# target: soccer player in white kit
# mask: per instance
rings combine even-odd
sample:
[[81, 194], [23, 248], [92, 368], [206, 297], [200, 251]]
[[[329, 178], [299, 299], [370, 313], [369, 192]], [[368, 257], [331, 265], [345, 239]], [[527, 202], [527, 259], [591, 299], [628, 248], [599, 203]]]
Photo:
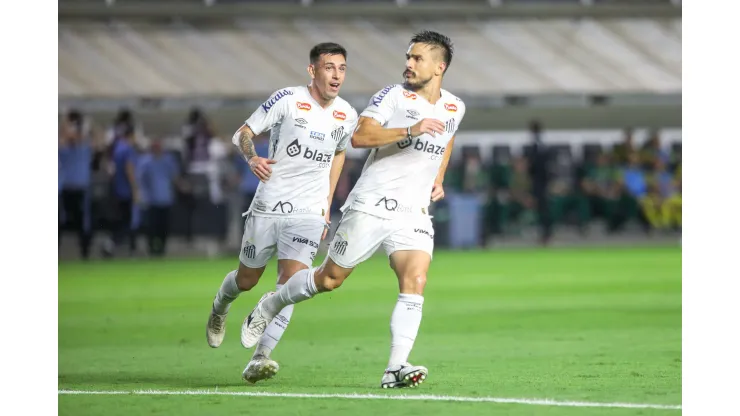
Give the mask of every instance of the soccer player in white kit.
[[381, 381], [381, 388], [414, 387], [427, 377], [428, 369], [407, 362], [420, 326], [427, 272], [432, 258], [434, 232], [428, 211], [430, 202], [445, 197], [442, 183], [457, 129], [465, 113], [465, 107], [462, 101], [441, 87], [443, 76], [450, 64], [453, 51], [450, 39], [436, 32], [424, 31], [412, 37], [408, 51], [403, 84], [387, 86], [372, 97], [368, 106], [360, 116], [358, 127], [352, 137], [352, 147], [372, 149], [365, 164], [362, 174], [342, 209], [343, 215], [325, 261], [320, 267], [301, 270], [274, 294], [266, 294], [245, 321], [242, 328], [245, 348], [253, 346], [279, 311], [285, 307], [308, 299], [319, 293], [334, 290], [349, 276], [355, 266], [367, 259], [381, 246], [389, 257], [391, 266], [398, 278], [400, 293], [391, 317], [391, 350], [389, 362]]
[[[308, 70], [311, 80], [310, 85], [284, 88], [276, 92], [253, 113], [233, 136], [233, 141], [247, 160], [251, 170], [261, 181], [246, 216], [238, 269], [227, 274], [213, 302], [206, 333], [208, 344], [215, 349], [224, 339], [226, 317], [231, 303], [243, 292], [252, 289], [258, 282], [269, 259], [277, 252], [278, 262], [278, 289], [299, 271], [310, 267], [328, 228], [332, 198], [345, 158], [345, 150], [358, 119], [356, 111], [337, 94], [345, 78], [347, 51], [336, 43], [322, 43], [311, 49]], [[278, 371], [279, 365], [269, 357], [290, 321], [293, 309], [291, 304], [273, 314], [275, 318], [261, 335], [258, 347], [243, 373], [243, 378], [251, 383], [271, 377]], [[270, 129], [269, 155], [257, 155], [252, 138]]]

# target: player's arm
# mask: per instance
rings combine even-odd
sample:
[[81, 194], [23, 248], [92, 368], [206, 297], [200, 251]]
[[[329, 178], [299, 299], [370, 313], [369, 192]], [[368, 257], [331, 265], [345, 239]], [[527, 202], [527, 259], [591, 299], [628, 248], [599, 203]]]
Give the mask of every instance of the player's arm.
[[251, 171], [263, 182], [269, 181], [272, 171], [270, 165], [276, 163], [276, 161], [261, 157], [257, 154], [253, 140], [258, 135], [278, 125], [287, 113], [287, 104], [288, 100], [283, 97], [292, 95], [292, 92], [285, 89], [273, 93], [267, 101], [255, 110], [252, 114], [233, 136], [232, 139], [233, 144], [237, 146], [249, 165]]
[[438, 201], [444, 198], [445, 194], [444, 195], [443, 183], [447, 167], [451, 156], [452, 150], [454, 144], [455, 136], [453, 136], [448, 143], [444, 153], [442, 162], [439, 169], [438, 174], [435, 180], [432, 191], [431, 200], [434, 202]]
[[267, 182], [271, 176], [272, 170], [270, 165], [276, 163], [276, 161], [261, 157], [257, 154], [253, 140], [255, 136], [249, 125], [245, 124], [239, 128], [233, 136], [232, 141], [239, 149], [249, 166], [251, 171], [263, 182]]
[[[331, 209], [334, 194], [346, 157], [346, 150], [337, 150], [334, 155], [330, 171], [330, 188], [328, 198], [328, 207], [325, 217], [327, 225], [330, 225]], [[322, 240], [324, 239], [328, 230], [328, 226], [322, 235]]]
[[445, 126], [441, 121], [434, 119], [424, 119], [409, 128], [384, 128], [379, 121], [371, 117], [360, 117], [358, 125], [352, 136], [352, 146], [355, 148], [372, 148], [379, 147], [402, 140], [410, 136], [415, 137], [425, 133], [433, 135], [444, 132]]

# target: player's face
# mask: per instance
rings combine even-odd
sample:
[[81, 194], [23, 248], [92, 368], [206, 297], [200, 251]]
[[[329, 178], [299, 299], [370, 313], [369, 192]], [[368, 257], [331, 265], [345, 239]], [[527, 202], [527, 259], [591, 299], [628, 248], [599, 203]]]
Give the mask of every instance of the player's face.
[[311, 73], [314, 83], [319, 93], [323, 99], [328, 100], [336, 98], [345, 79], [347, 66], [345, 57], [340, 54], [332, 55], [324, 54], [319, 57], [317, 64], [309, 66], [309, 73]]
[[423, 87], [436, 76], [440, 76], [444, 71], [444, 63], [442, 60], [441, 51], [429, 45], [422, 43], [412, 43], [409, 48], [406, 55], [406, 68], [403, 74], [406, 86], [412, 89], [418, 89]]

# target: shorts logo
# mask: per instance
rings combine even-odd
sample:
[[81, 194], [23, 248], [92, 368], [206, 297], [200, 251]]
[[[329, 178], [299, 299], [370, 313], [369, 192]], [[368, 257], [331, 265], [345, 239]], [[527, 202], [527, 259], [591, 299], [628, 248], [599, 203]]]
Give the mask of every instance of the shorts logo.
[[420, 113], [414, 110], [407, 110], [407, 113], [406, 118], [408, 118], [414, 120], [418, 120]]
[[456, 112], [458, 109], [457, 105], [448, 103], [445, 103], [444, 106], [446, 110], [452, 112]]
[[262, 104], [262, 109], [266, 112], [268, 112], [271, 108], [275, 104], [282, 98], [288, 95], [293, 95], [293, 92], [288, 90], [282, 90], [278, 92], [272, 97]]
[[404, 97], [409, 98], [413, 100], [416, 100], [417, 96], [418, 95], [414, 93], [406, 90], [403, 90], [403, 93]]
[[293, 212], [293, 206], [290, 202], [286, 202], [278, 201], [276, 205], [273, 207], [272, 212], [276, 212], [279, 209], [281, 213], [285, 214], [289, 214]]
[[339, 239], [337, 239], [334, 244], [333, 246], [333, 250], [336, 254], [340, 255], [344, 255], [345, 254], [348, 243], [347, 241]]
[[296, 104], [298, 109], [300, 110], [309, 111], [311, 110], [311, 104], [302, 102], [297, 102]]
[[331, 136], [334, 141], [339, 142], [343, 136], [344, 134], [344, 128], [345, 127], [341, 126], [331, 131]]
[[375, 96], [373, 96], [371, 101], [372, 105], [378, 107], [383, 100], [386, 95], [392, 90], [395, 85], [391, 85], [387, 86], [382, 90]]
[[432, 240], [434, 235], [432, 234], [428, 231], [420, 228], [415, 228], [414, 231], [416, 233], [424, 234], [428, 236], [429, 236]]
[[454, 118], [449, 120], [445, 123], [445, 128], [447, 132], [451, 134], [452, 133], [455, 131], [456, 123], [455, 119]]
[[255, 247], [252, 243], [247, 242], [243, 249], [244, 256], [250, 259], [254, 259], [255, 257]]
[[315, 242], [303, 237], [293, 237], [292, 242], [296, 242], [298, 243], [307, 245], [313, 248], [314, 248], [318, 249], [319, 245]]
[[323, 143], [325, 135], [324, 133], [323, 133], [312, 131], [310, 133], [310, 138], [315, 140], [322, 141]]
[[400, 149], [404, 149], [412, 145], [412, 141], [413, 142], [411, 138], [408, 137], [404, 139], [398, 142], [397, 141], [397, 145]]
[[298, 139], [296, 139], [288, 145], [287, 149], [287, 153], [290, 157], [294, 157], [300, 154], [301, 152], [301, 147], [298, 141]]
[[334, 110], [333, 112], [333, 116], [335, 119], [342, 120], [344, 121], [346, 118], [346, 114], [343, 112], [339, 112], [341, 111]]

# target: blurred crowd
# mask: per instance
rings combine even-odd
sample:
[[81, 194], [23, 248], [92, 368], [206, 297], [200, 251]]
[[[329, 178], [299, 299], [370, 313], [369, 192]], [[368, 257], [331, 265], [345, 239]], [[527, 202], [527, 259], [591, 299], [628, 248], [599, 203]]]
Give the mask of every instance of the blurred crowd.
[[[190, 111], [177, 134], [164, 137], [148, 137], [142, 125], [129, 110], [123, 109], [105, 126], [100, 126], [78, 111], [72, 110], [61, 116], [60, 124], [58, 158], [59, 245], [65, 232], [77, 234], [81, 256], [88, 259], [95, 249], [105, 257], [137, 254], [141, 249], [136, 245], [143, 235], [148, 255], [159, 256], [165, 254], [168, 238], [174, 235], [181, 236], [190, 244], [197, 236], [208, 236], [219, 243], [225, 243], [230, 231], [241, 236], [241, 214], [248, 209], [259, 183], [231, 141], [232, 132], [219, 136], [205, 114], [196, 108]], [[348, 160], [345, 165], [345, 172], [339, 180], [332, 209], [337, 211], [348, 195], [352, 185], [359, 175], [355, 161]], [[265, 156], [268, 151], [268, 135], [262, 135], [254, 139], [257, 153]], [[93, 247], [93, 241], [101, 242], [98, 247]]]
[[[88, 258], [94, 248], [106, 257], [136, 254], [140, 235], [146, 243], [144, 251], [153, 256], [164, 255], [169, 237], [177, 234], [191, 244], [195, 236], [210, 236], [216, 241], [225, 242], [229, 234], [241, 236], [241, 215], [249, 206], [259, 183], [231, 141], [231, 130], [220, 137], [203, 112], [195, 108], [186, 116], [178, 133], [167, 137], [148, 137], [132, 112], [123, 108], [106, 126], [98, 126], [78, 111], [69, 111], [61, 117], [59, 137], [59, 243], [64, 231], [77, 234], [81, 257]], [[512, 235], [532, 226], [540, 226], [542, 243], [546, 243], [557, 226], [571, 225], [586, 234], [594, 219], [603, 220], [609, 233], [617, 233], [631, 223], [639, 224], [645, 232], [681, 229], [681, 162], [680, 143], [667, 149], [656, 132], [643, 144], [637, 145], [630, 130], [625, 131], [623, 140], [611, 148], [586, 143], [581, 150], [569, 145], [544, 144], [541, 125], [534, 121], [530, 127], [531, 141], [518, 150], [504, 145], [494, 145], [492, 160], [483, 162], [479, 146], [462, 146], [448, 169], [444, 185], [448, 194], [477, 195], [482, 209], [481, 243], [491, 237]], [[336, 190], [331, 211], [337, 213], [361, 173], [364, 159], [348, 157]], [[268, 138], [263, 135], [255, 139], [257, 154], [268, 154]], [[95, 235], [100, 247], [92, 247]]]
[[478, 147], [463, 148], [463, 158], [448, 170], [446, 185], [462, 193], [479, 195], [485, 208], [485, 228], [482, 238], [517, 233], [527, 226], [538, 224], [542, 243], [547, 243], [552, 236], [554, 227], [561, 225], [573, 225], [582, 233], [587, 233], [594, 219], [602, 219], [608, 233], [618, 233], [630, 224], [637, 224], [646, 233], [681, 230], [681, 144], [676, 142], [666, 148], [657, 131], [650, 132], [648, 140], [637, 146], [632, 129], [624, 130], [622, 141], [611, 147], [593, 143], [584, 144], [580, 150], [568, 144], [559, 145], [544, 144], [542, 128], [538, 122], [533, 122], [529, 129], [531, 141], [524, 146], [521, 154], [515, 156], [507, 146], [494, 146], [491, 162], [483, 164]]

